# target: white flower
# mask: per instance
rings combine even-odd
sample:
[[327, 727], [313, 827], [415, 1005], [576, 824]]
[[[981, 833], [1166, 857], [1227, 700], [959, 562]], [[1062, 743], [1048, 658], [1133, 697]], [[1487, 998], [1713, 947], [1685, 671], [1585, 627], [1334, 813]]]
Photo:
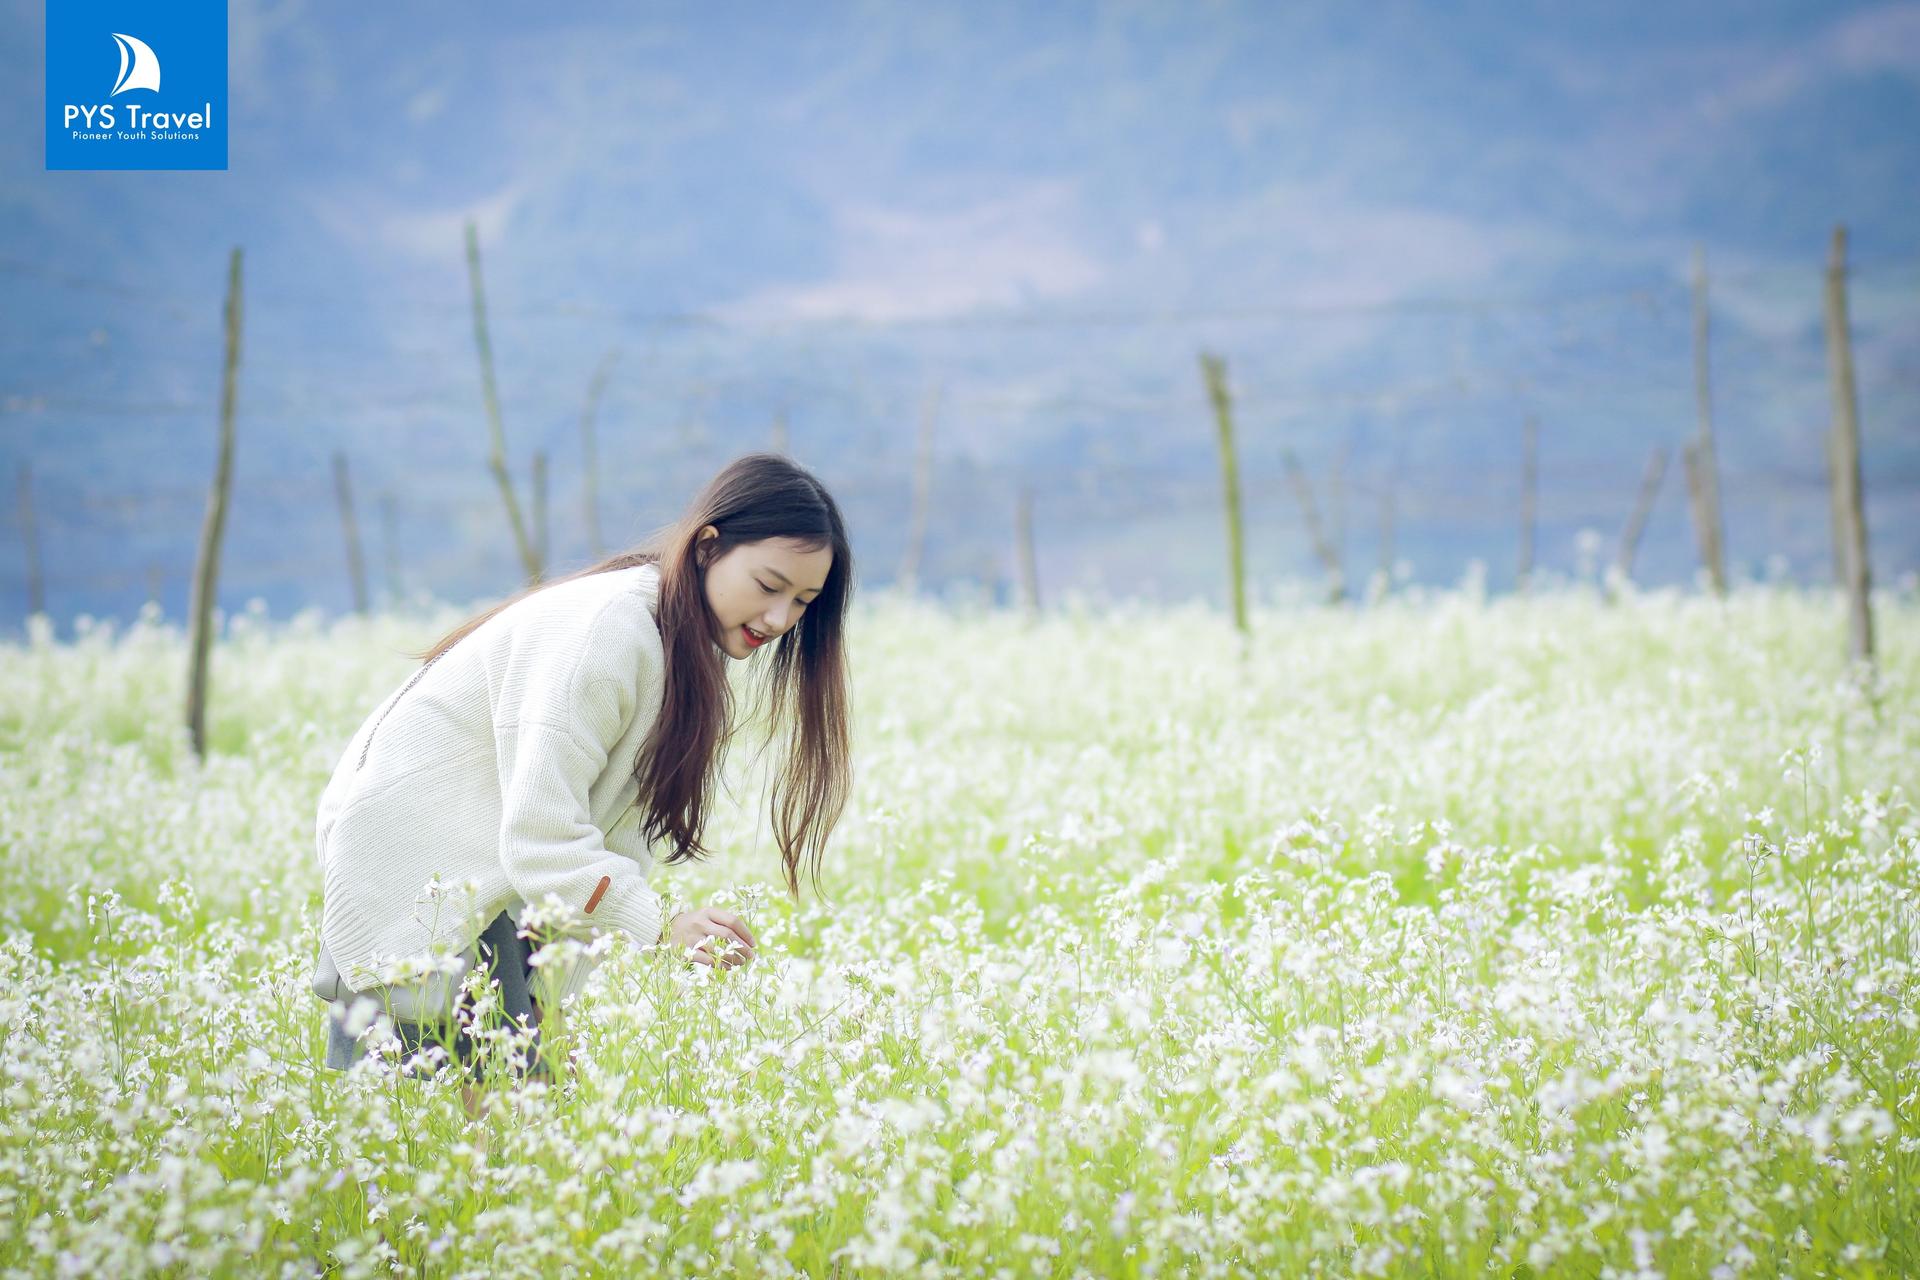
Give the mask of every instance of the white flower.
[[337, 1004], [334, 1011], [341, 1016], [341, 1030], [350, 1038], [357, 1040], [374, 1022], [381, 1012], [380, 1002], [370, 996], [362, 995], [353, 999], [343, 1010]]
[[1113, 1234], [1120, 1235], [1126, 1232], [1133, 1213], [1136, 1200], [1135, 1194], [1130, 1191], [1121, 1193], [1115, 1200], [1110, 1217], [1110, 1227]]

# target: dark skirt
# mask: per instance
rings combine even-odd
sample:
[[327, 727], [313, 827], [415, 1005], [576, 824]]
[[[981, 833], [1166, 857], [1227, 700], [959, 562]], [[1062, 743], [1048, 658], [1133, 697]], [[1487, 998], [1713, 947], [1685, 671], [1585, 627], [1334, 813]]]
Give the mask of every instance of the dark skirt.
[[[551, 1081], [553, 1074], [540, 1043], [541, 1006], [531, 993], [532, 968], [528, 961], [538, 943], [520, 937], [510, 913], [503, 912], [493, 920], [477, 941], [477, 952], [488, 982], [498, 989], [498, 1012], [508, 1024], [535, 1027], [525, 1076]], [[391, 1019], [402, 1046], [402, 1062], [425, 1046], [442, 1045], [449, 1057], [467, 1065], [470, 1078], [483, 1079], [485, 1064], [478, 1060], [480, 1046], [470, 1037], [464, 1024], [471, 1014], [463, 995], [452, 1020], [425, 1022]], [[343, 1028], [341, 1017], [354, 998], [349, 997], [329, 1006], [324, 1016], [328, 1038], [325, 1065], [343, 1071], [367, 1053], [370, 1035], [356, 1039]]]

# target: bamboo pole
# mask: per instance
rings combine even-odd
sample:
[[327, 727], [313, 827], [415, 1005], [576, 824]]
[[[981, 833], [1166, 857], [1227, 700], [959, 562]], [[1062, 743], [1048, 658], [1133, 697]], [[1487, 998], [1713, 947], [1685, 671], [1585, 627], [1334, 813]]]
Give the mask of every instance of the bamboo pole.
[[40, 552], [36, 518], [32, 498], [32, 487], [29, 463], [22, 461], [18, 473], [18, 496], [19, 516], [26, 560], [29, 616], [46, 613], [45, 586]]
[[1527, 415], [1523, 431], [1523, 460], [1520, 525], [1520, 548], [1516, 578], [1518, 590], [1524, 593], [1530, 591], [1534, 559], [1537, 511], [1538, 456], [1538, 423], [1534, 415]]
[[238, 366], [241, 352], [242, 318], [242, 250], [237, 246], [231, 251], [227, 294], [224, 309], [225, 341], [217, 461], [199, 542], [189, 610], [190, 625], [186, 717], [192, 748], [196, 757], [203, 760], [206, 753], [206, 714], [219, 561], [232, 482]]
[[929, 517], [934, 427], [942, 394], [942, 387], [936, 383], [923, 400], [913, 480], [911, 523], [908, 547], [900, 572], [901, 585], [910, 592], [916, 589], [923, 558]]
[[1707, 527], [1705, 486], [1698, 439], [1685, 441], [1681, 450], [1683, 480], [1686, 485], [1689, 511], [1703, 568], [1708, 572], [1711, 582], [1711, 563], [1710, 550], [1702, 538], [1701, 531]]
[[1032, 525], [1032, 493], [1030, 485], [1022, 484], [1019, 490], [1016, 506], [1016, 551], [1020, 574], [1021, 602], [1023, 609], [1029, 618], [1037, 617], [1040, 611], [1040, 597]]
[[481, 368], [484, 405], [490, 432], [489, 467], [500, 488], [514, 539], [528, 582], [536, 582], [542, 577], [542, 566], [525, 524], [506, 463], [506, 447], [495, 381], [492, 350], [489, 336], [476, 226], [470, 218], [464, 225], [476, 343]]
[[1229, 590], [1234, 625], [1244, 638], [1250, 638], [1245, 586], [1244, 538], [1231, 394], [1225, 361], [1217, 356], [1202, 351], [1199, 357], [1204, 381], [1214, 413], [1222, 471], [1223, 505], [1227, 526]]
[[1685, 457], [1697, 541], [1703, 566], [1708, 570], [1714, 592], [1724, 596], [1727, 586], [1724, 540], [1724, 519], [1721, 509], [1713, 424], [1709, 359], [1710, 315], [1708, 299], [1708, 278], [1704, 248], [1695, 245], [1692, 274], [1694, 363], [1698, 434]]
[[1665, 446], [1656, 446], [1649, 456], [1631, 513], [1621, 535], [1616, 561], [1621, 576], [1630, 579], [1638, 547], [1668, 464], [1669, 454]]
[[342, 526], [353, 601], [355, 612], [365, 616], [369, 611], [366, 575], [359, 533], [352, 500], [347, 457], [343, 451], [336, 451], [332, 458], [337, 502]]
[[583, 474], [583, 501], [590, 553], [596, 561], [605, 555], [597, 499], [597, 458], [596, 421], [598, 409], [618, 353], [616, 349], [609, 349], [602, 358], [591, 377], [582, 414]]
[[397, 607], [401, 602], [403, 594], [400, 576], [397, 543], [397, 517], [395, 500], [392, 491], [382, 491], [380, 502], [386, 593], [389, 607]]
[[1865, 517], [1856, 392], [1847, 306], [1847, 232], [1844, 224], [1834, 227], [1825, 284], [1826, 326], [1832, 405], [1832, 496], [1841, 523], [1844, 575], [1848, 617], [1848, 651], [1851, 659], [1872, 663], [1874, 648], [1870, 593], [1870, 569]]
[[1836, 456], [1838, 432], [1830, 427], [1823, 433], [1825, 458], [1829, 477], [1830, 540], [1833, 582], [1837, 590], [1844, 590], [1848, 579], [1845, 546], [1847, 538], [1843, 503], [1834, 499], [1834, 488], [1838, 467]]
[[545, 451], [534, 451], [531, 467], [531, 511], [536, 562], [543, 568], [534, 581], [544, 576], [544, 568], [549, 562], [548, 478], [547, 457]]

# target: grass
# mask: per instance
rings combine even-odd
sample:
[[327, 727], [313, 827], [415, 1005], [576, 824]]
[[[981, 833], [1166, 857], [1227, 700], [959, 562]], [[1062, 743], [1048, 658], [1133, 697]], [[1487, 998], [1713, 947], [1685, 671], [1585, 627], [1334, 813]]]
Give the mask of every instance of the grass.
[[567, 1082], [501, 1091], [475, 1121], [452, 1080], [402, 1078], [384, 1058], [344, 1075], [323, 1068], [322, 1006], [306, 989], [319, 908], [312, 811], [349, 734], [411, 668], [404, 657], [455, 617], [231, 617], [215, 658], [211, 757], [196, 763], [179, 724], [184, 638], [156, 619], [6, 648], [0, 705], [0, 1267], [31, 1273], [250, 1275], [752, 1274], [757, 1275], [1881, 1275], [1920, 1271], [1920, 1015], [1914, 954], [1920, 875], [1914, 603], [1888, 596], [1878, 606], [1883, 660], [1870, 696], [1841, 663], [1841, 612], [1828, 596], [1744, 586], [1724, 602], [1659, 592], [1607, 606], [1573, 588], [1489, 601], [1472, 592], [1419, 592], [1358, 608], [1256, 607], [1248, 650], [1205, 608], [1071, 605], [1037, 624], [888, 597], [863, 601], [852, 636], [857, 782], [817, 899], [784, 897], [759, 777], [734, 760], [706, 864], [652, 869], [676, 898], [741, 909], [762, 942], [754, 964], [720, 972], [619, 944], [566, 1017]]

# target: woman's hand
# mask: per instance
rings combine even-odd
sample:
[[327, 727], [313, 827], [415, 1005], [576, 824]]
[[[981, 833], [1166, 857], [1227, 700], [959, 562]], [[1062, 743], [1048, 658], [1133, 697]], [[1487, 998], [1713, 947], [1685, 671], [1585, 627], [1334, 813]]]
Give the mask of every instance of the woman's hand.
[[[719, 964], [729, 968], [753, 959], [757, 943], [744, 921], [733, 913], [714, 907], [704, 907], [676, 914], [667, 925], [667, 937], [679, 954], [692, 949], [689, 963]], [[728, 942], [733, 946], [723, 958], [716, 953]]]

